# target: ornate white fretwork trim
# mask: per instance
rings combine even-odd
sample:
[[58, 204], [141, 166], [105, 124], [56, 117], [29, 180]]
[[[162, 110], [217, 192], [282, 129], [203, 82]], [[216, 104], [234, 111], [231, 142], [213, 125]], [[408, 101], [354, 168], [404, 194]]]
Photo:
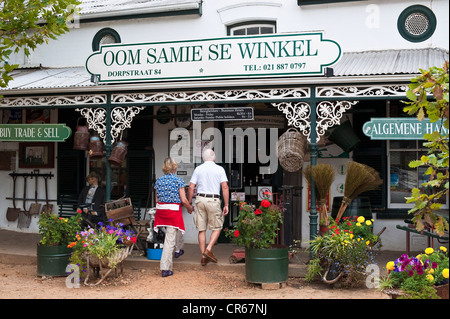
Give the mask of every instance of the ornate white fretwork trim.
[[388, 97], [393, 96], [398, 97], [405, 96], [408, 89], [408, 85], [402, 85], [400, 84], [394, 85], [389, 85], [353, 86], [340, 86], [318, 87], [316, 89], [316, 97], [320, 98], [337, 97], [378, 97]]
[[289, 126], [293, 126], [299, 129], [302, 133], [302, 134], [308, 138], [308, 141], [310, 141], [310, 129], [311, 131], [310, 119], [311, 109], [309, 104], [305, 102], [291, 103], [293, 102], [282, 102], [280, 103], [272, 103], [273, 107], [274, 106], [285, 115]]
[[15, 97], [5, 98], [1, 99], [1, 103], [2, 107], [11, 107], [42, 106], [72, 105], [89, 105], [106, 104], [106, 95], [102, 94], [96, 94], [94, 95], [72, 95], [55, 96], [19, 97]]
[[[358, 103], [358, 101], [323, 101], [318, 104], [316, 110], [316, 142], [320, 141], [321, 136], [323, 136], [329, 128], [340, 123], [340, 121], [344, 113], [354, 105]], [[310, 104], [303, 102], [294, 103], [290, 102], [283, 102], [279, 103], [272, 103], [277, 109], [285, 114], [289, 126], [293, 126], [299, 129], [302, 134], [307, 137], [308, 141], [311, 142], [311, 109]]]
[[317, 104], [316, 111], [317, 117], [316, 121], [317, 141], [319, 141], [320, 137], [324, 135], [329, 128], [340, 123], [340, 121], [344, 113], [348, 110], [354, 105], [358, 103], [358, 101], [332, 101], [334, 102], [327, 101], [323, 101]]
[[[131, 128], [131, 123], [133, 119], [139, 112], [146, 107], [130, 106], [125, 107], [116, 107], [112, 109], [111, 114], [111, 144], [115, 142], [119, 136], [121, 132], [127, 128]], [[106, 109], [102, 108], [84, 108], [75, 110], [78, 111], [87, 119], [89, 129], [93, 129], [102, 138], [104, 143], [106, 143]]]
[[126, 104], [137, 103], [148, 103], [152, 102], [161, 103], [192, 102], [196, 103], [218, 101], [228, 102], [237, 101], [267, 100], [280, 99], [291, 99], [306, 98], [310, 97], [310, 88], [283, 89], [278, 89], [256, 90], [255, 89], [243, 90], [211, 91], [177, 92], [157, 92], [135, 93], [128, 93], [112, 94], [111, 102], [114, 103]]

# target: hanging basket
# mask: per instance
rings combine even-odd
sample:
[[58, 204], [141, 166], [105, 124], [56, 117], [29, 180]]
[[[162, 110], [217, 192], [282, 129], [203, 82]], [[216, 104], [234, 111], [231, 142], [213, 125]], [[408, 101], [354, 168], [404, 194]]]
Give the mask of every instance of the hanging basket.
[[97, 159], [101, 159], [103, 156], [103, 144], [98, 136], [93, 136], [90, 138], [89, 149], [89, 157], [94, 160]]
[[296, 172], [302, 168], [305, 156], [305, 150], [306, 138], [299, 132], [295, 129], [291, 128], [281, 135], [278, 141], [278, 156], [280, 164], [286, 171], [292, 172]]
[[121, 166], [122, 164], [125, 159], [127, 153], [127, 149], [128, 143], [122, 140], [118, 142], [117, 143], [115, 147], [114, 147], [108, 160], [110, 164], [118, 166]]
[[77, 130], [74, 135], [74, 142], [73, 149], [78, 150], [87, 150], [89, 149], [89, 145], [90, 135], [87, 126], [83, 126], [79, 125], [79, 120], [81, 119], [80, 117], [77, 121]]

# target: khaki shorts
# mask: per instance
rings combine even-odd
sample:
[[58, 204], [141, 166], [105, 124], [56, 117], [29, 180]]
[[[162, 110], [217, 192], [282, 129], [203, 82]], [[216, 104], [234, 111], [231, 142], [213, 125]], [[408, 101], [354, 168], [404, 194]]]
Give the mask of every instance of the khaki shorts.
[[220, 230], [223, 226], [224, 218], [221, 206], [221, 200], [217, 198], [209, 198], [205, 197], [197, 196], [195, 202], [195, 210], [193, 218], [194, 219], [194, 223], [198, 231], [206, 231], [208, 225], [210, 230]]

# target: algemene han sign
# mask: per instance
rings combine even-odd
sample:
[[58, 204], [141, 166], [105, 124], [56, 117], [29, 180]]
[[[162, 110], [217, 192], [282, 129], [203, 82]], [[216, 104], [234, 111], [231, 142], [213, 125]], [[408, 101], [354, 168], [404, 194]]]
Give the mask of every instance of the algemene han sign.
[[90, 74], [98, 76], [99, 82], [130, 82], [137, 81], [170, 80], [231, 77], [275, 76], [319, 75], [324, 73], [324, 68], [337, 62], [341, 56], [341, 47], [334, 41], [324, 39], [321, 32], [305, 33], [231, 37], [209, 39], [146, 43], [103, 45], [100, 50], [89, 56], [86, 62], [86, 68]]

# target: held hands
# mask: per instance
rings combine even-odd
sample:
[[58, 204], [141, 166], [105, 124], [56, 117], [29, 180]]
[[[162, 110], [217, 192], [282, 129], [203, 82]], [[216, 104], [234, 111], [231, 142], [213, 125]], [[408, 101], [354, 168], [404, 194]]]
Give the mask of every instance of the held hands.
[[224, 216], [228, 215], [229, 211], [229, 209], [228, 205], [225, 205], [223, 208], [223, 216]]

